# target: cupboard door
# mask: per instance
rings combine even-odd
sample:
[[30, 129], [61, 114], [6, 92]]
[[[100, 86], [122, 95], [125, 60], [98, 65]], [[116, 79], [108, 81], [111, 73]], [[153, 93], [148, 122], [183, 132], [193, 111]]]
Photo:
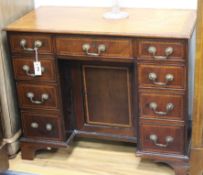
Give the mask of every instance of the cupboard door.
[[101, 64], [85, 62], [85, 63], [72, 62], [71, 67], [69, 62], [61, 61], [59, 63], [59, 67], [61, 71], [60, 74], [64, 75], [61, 81], [62, 95], [65, 112], [65, 115], [69, 117], [66, 122], [66, 126], [69, 130], [76, 129], [78, 134], [78, 135], [97, 138], [116, 140], [131, 142], [136, 142], [136, 119], [135, 115], [137, 114], [136, 91], [132, 90], [135, 88], [134, 83], [134, 78], [133, 74], [134, 70], [130, 64], [121, 63], [117, 64], [113, 63], [103, 63]]
[[130, 76], [129, 69], [124, 67], [118, 67], [92, 66], [84, 65], [83, 68], [83, 78], [85, 97], [85, 103], [86, 123], [88, 124], [103, 125], [123, 127], [130, 127], [132, 124], [131, 100], [130, 87]]

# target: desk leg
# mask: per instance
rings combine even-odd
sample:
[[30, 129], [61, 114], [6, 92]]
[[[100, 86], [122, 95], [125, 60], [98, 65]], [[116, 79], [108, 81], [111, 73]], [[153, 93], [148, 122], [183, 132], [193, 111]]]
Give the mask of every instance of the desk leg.
[[37, 151], [40, 150], [44, 149], [45, 150], [52, 150], [52, 152], [56, 150], [56, 149], [61, 147], [65, 147], [65, 145], [61, 146], [60, 145], [56, 145], [49, 143], [50, 144], [44, 143], [40, 143], [26, 142], [22, 142], [21, 140], [21, 155], [22, 159], [29, 160], [33, 160]]
[[185, 162], [184, 159], [182, 162], [181, 160], [177, 161], [174, 160], [168, 161], [167, 160], [165, 161], [154, 160], [154, 162], [158, 163], [162, 163], [160, 162], [168, 164], [170, 167], [174, 169], [175, 173], [175, 175], [188, 175], [189, 169], [189, 162]]
[[35, 152], [40, 148], [36, 145], [34, 144], [25, 143], [21, 142], [21, 155], [22, 159], [29, 160], [33, 160], [35, 156]]

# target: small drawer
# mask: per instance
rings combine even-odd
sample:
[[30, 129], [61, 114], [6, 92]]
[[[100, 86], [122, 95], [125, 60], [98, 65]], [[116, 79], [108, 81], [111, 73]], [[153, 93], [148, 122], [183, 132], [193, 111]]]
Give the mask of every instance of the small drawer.
[[141, 92], [139, 98], [140, 102], [139, 106], [140, 110], [140, 117], [145, 118], [157, 118], [161, 119], [178, 120], [184, 120], [184, 95], [182, 94], [178, 94], [158, 92]]
[[140, 140], [140, 146], [143, 151], [153, 152], [164, 153], [183, 154], [184, 152], [184, 126], [176, 126], [164, 124], [159, 124], [159, 125], [151, 123], [142, 123], [140, 126], [140, 135], [141, 133]]
[[52, 46], [51, 37], [50, 35], [46, 35], [40, 34], [42, 35], [36, 34], [38, 35], [32, 34], [25, 34], [21, 33], [23, 34], [12, 34], [9, 36], [10, 40], [11, 51], [14, 53], [34, 53], [34, 50], [32, 50], [36, 47], [38, 47], [38, 52], [42, 54], [45, 54], [52, 53]]
[[119, 58], [124, 59], [128, 58], [132, 59], [132, 40], [128, 39], [105, 38], [89, 38], [83, 37], [79, 38], [75, 37], [57, 37], [56, 40], [56, 52], [58, 55], [79, 56], [101, 57], [110, 58]]
[[44, 139], [49, 139], [54, 140], [52, 139], [58, 140], [62, 140], [61, 124], [59, 119], [58, 119], [59, 117], [49, 114], [37, 113], [27, 112], [23, 112], [21, 113], [22, 117], [23, 129], [23, 133], [25, 137], [39, 138]]
[[26, 58], [16, 58], [12, 60], [13, 62], [13, 68], [16, 80], [28, 80], [45, 81], [56, 81], [56, 71], [55, 60], [51, 59], [46, 59], [42, 58], [40, 59], [42, 70], [42, 75], [40, 76], [36, 76], [34, 73], [33, 59], [25, 57]]
[[176, 41], [167, 40], [149, 39], [138, 40], [138, 59], [160, 61], [185, 61], [186, 57], [186, 49], [185, 42], [181, 40], [180, 41], [176, 40]]
[[148, 87], [165, 88], [184, 89], [185, 89], [186, 83], [186, 71], [184, 67], [179, 66], [175, 66], [157, 65], [152, 65], [142, 64], [138, 64], [139, 86], [141, 88]]
[[58, 93], [57, 86], [55, 85], [40, 84], [40, 85], [33, 84], [19, 83], [18, 85], [17, 83], [17, 87], [19, 102], [21, 108], [27, 108], [48, 109], [58, 109], [59, 107], [58, 96], [59, 98]]

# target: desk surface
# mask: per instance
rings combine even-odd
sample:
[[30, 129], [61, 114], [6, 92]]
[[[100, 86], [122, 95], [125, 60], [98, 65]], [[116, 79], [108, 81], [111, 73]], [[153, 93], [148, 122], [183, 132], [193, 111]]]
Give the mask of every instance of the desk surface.
[[117, 20], [107, 20], [102, 18], [102, 15], [106, 12], [110, 10], [110, 8], [100, 8], [58, 7], [41, 7], [36, 9], [12, 24], [11, 24], [5, 29], [8, 31], [38, 32], [62, 33], [69, 34], [89, 34], [93, 35], [95, 34], [100, 35], [131, 36], [148, 37], [183, 38], [190, 38], [194, 28], [196, 19], [196, 11], [192, 10], [177, 10], [155, 9], [122, 9], [129, 13], [129, 17], [127, 19]]

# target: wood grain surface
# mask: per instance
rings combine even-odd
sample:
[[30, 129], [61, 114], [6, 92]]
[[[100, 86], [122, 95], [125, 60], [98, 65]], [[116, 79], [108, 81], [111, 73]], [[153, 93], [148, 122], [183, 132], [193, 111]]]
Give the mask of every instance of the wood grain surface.
[[98, 34], [102, 35], [137, 36], [141, 37], [144, 36], [150, 37], [151, 36], [155, 37], [186, 38], [190, 38], [191, 34], [192, 34], [196, 18], [196, 11], [192, 10], [177, 10], [155, 9], [122, 9], [129, 13], [129, 18], [121, 20], [107, 20], [102, 17], [102, 15], [111, 9], [105, 8], [89, 8], [47, 7], [41, 7], [36, 10], [30, 13], [16, 22], [8, 26], [5, 30], [12, 31], [46, 32], [57, 33], [82, 34], [88, 34], [93, 35]]
[[202, 175], [203, 171], [203, 107], [202, 109], [203, 101], [203, 91], [202, 93], [203, 85], [203, 0], [199, 0], [198, 3], [197, 31], [196, 40], [196, 51], [195, 80], [195, 90], [194, 103], [193, 124], [192, 146], [191, 157], [191, 171], [190, 169], [191, 175]]
[[162, 164], [156, 164], [151, 161], [147, 160], [142, 160], [135, 156], [135, 148], [134, 144], [129, 144], [117, 142], [108, 142], [92, 140], [81, 140], [74, 142], [71, 148], [67, 149], [60, 149], [55, 153], [47, 151], [42, 151], [37, 155], [33, 161], [22, 160], [20, 154], [14, 159], [10, 160], [10, 170], [13, 170], [27, 172], [44, 175], [65, 175], [69, 174], [74, 175], [132, 175], [174, 175], [174, 171], [167, 166]]
[[202, 70], [203, 64], [203, 19], [203, 1], [201, 0], [199, 0], [198, 11], [197, 31], [196, 44], [196, 56], [195, 83], [195, 92], [194, 101], [193, 128], [195, 128], [193, 131], [193, 147], [199, 147], [203, 146], [203, 110], [202, 106], [203, 102], [203, 95], [202, 91], [203, 85], [203, 68]]

